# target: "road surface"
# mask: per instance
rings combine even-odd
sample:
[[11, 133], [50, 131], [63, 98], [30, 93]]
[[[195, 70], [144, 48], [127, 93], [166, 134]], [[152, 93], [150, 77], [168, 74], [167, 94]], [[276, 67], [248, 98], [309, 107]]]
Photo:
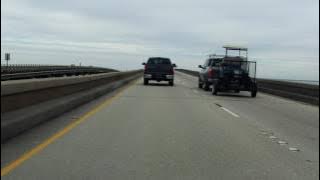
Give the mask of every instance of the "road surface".
[[107, 96], [40, 126], [3, 144], [1, 148], [1, 156], [2, 176], [3, 180], [12, 179], [47, 179], [110, 179], [114, 180], [137, 179], [181, 179], [185, 180], [192, 179], [277, 179], [282, 180], [319, 179], [319, 108], [317, 107], [260, 93], [256, 98], [249, 97], [249, 93], [234, 94], [230, 93], [216, 96], [197, 88], [197, 78], [176, 71], [175, 87], [171, 87], [164, 83], [155, 83], [144, 87], [141, 79], [124, 89], [112, 95]]

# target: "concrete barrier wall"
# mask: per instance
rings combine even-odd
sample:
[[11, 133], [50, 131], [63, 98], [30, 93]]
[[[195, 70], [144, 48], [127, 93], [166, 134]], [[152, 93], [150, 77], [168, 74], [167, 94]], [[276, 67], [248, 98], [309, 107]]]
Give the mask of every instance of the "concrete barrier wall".
[[103, 79], [109, 79], [115, 77], [128, 75], [133, 74], [137, 72], [142, 72], [139, 70], [135, 71], [119, 72], [116, 72], [106, 73], [83, 76], [62, 77], [56, 78], [35, 79], [19, 80], [1, 82], [1, 97], [6, 95], [10, 95], [14, 94], [21, 93], [43, 89], [61, 86], [65, 86], [75, 84], [84, 83], [98, 80]]
[[[257, 79], [258, 87], [259, 91], [291, 99], [296, 100], [307, 103], [317, 105], [319, 105], [319, 86], [317, 85], [313, 85], [298, 83], [289, 82], [272, 80], [266, 79]], [[199, 72], [197, 71], [188, 70], [184, 69], [178, 69], [176, 70], [193, 76], [198, 76]]]
[[1, 82], [1, 113], [3, 113], [15, 110], [52, 99], [59, 98], [59, 97], [89, 89], [95, 87], [111, 82], [125, 78], [133, 75], [141, 71], [130, 71], [126, 72], [121, 72], [101, 74], [75, 77], [57, 78], [39, 79], [21, 80]]
[[31, 128], [40, 123], [51, 119], [75, 108], [76, 107], [81, 105], [118, 88], [141, 76], [143, 71], [138, 70], [134, 71], [111, 73], [94, 75], [81, 77], [74, 77], [46, 79], [22, 80], [3, 82], [1, 82], [1, 142], [2, 142], [22, 132]]
[[300, 83], [296, 83], [280, 81], [264, 79], [258, 79], [257, 82], [258, 82], [258, 86], [260, 91], [263, 92], [276, 95], [287, 98], [304, 102], [316, 105], [319, 105], [319, 86], [315, 85], [304, 84]]

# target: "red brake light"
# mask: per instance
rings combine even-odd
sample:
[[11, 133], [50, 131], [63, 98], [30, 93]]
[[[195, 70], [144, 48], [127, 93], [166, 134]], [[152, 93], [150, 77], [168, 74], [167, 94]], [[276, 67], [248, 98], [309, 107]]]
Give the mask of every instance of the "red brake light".
[[148, 70], [147, 69], [147, 64], [145, 64], [144, 67], [144, 71]]
[[173, 66], [170, 70], [170, 73], [174, 74], [174, 69]]
[[208, 77], [211, 78], [212, 78], [214, 74], [214, 71], [211, 67], [208, 71]]

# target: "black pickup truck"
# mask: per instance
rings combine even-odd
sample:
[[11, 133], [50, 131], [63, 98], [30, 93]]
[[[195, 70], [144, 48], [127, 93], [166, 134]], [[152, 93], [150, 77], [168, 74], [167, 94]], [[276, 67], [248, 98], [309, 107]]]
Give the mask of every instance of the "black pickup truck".
[[150, 80], [154, 80], [158, 82], [163, 81], [168, 81], [169, 83], [169, 85], [173, 86], [174, 84], [174, 67], [176, 67], [176, 65], [171, 63], [171, 61], [169, 58], [157, 57], [152, 57], [148, 59], [147, 63], [142, 63], [143, 66], [144, 64], [144, 85], [146, 85], [148, 84]]

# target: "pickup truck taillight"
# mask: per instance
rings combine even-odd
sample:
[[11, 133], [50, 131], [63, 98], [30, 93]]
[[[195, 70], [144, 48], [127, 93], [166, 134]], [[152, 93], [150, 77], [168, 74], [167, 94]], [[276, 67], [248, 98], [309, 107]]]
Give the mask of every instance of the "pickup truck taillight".
[[174, 68], [171, 68], [170, 71], [171, 74], [174, 74]]
[[148, 70], [147, 69], [147, 64], [145, 64], [144, 67], [144, 71]]
[[211, 78], [212, 78], [214, 74], [214, 70], [211, 68], [209, 68], [208, 73], [208, 77]]

